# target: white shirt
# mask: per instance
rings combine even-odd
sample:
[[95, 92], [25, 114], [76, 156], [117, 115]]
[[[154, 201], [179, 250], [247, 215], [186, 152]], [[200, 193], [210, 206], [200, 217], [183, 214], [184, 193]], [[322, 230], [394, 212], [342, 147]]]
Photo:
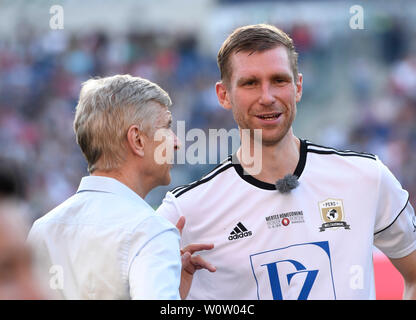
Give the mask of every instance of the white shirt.
[[373, 244], [391, 258], [404, 257], [416, 249], [415, 215], [407, 193], [386, 167], [374, 155], [332, 149], [301, 141], [300, 160], [294, 173], [298, 178], [299, 186], [287, 194], [279, 193], [274, 185], [260, 181], [245, 173], [241, 165], [231, 157], [198, 181], [175, 189], [168, 193], [157, 212], [175, 224], [182, 214], [187, 219], [181, 239], [183, 246], [193, 243], [214, 243], [214, 249], [200, 252], [201, 256], [218, 268], [214, 274], [201, 270], [195, 274], [188, 299], [375, 299], [375, 294], [372, 256]]
[[[179, 292], [181, 265], [178, 230], [164, 218], [156, 215], [154, 211], [147, 203], [128, 187], [115, 179], [96, 176], [89, 176], [82, 179], [77, 193], [34, 223], [27, 240], [35, 249], [38, 257], [51, 274], [52, 289], [57, 289], [65, 299], [180, 299]], [[59, 276], [63, 276], [60, 283], [56, 283]], [[55, 274], [62, 271], [63, 275]]]

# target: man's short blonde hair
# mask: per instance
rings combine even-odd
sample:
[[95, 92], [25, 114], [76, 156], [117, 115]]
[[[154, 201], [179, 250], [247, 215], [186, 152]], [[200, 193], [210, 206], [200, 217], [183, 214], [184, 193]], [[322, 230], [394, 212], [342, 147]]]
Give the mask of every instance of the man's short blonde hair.
[[91, 79], [83, 83], [79, 98], [73, 125], [77, 141], [88, 163], [88, 170], [91, 174], [96, 169], [108, 171], [119, 167], [124, 160], [126, 153], [125, 145], [128, 130], [131, 125], [138, 125], [141, 131], [148, 135], [152, 133], [158, 115], [155, 103], [168, 107], [172, 104], [168, 94], [156, 84], [148, 80], [138, 77], [133, 77], [129, 75], [116, 75], [109, 77]]
[[220, 70], [221, 78], [226, 84], [230, 81], [232, 73], [232, 68], [230, 60], [232, 55], [239, 52], [248, 52], [250, 53], [263, 51], [273, 49], [278, 46], [284, 46], [287, 50], [295, 83], [298, 78], [298, 54], [295, 49], [294, 43], [290, 36], [273, 25], [265, 24], [257, 24], [255, 25], [249, 25], [237, 28], [226, 39], [219, 50], [217, 57], [217, 63]]

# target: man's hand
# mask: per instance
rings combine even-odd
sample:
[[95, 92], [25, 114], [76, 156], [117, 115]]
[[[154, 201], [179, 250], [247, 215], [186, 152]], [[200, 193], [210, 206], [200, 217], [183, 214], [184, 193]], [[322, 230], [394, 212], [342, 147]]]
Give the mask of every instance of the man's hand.
[[[191, 287], [193, 276], [196, 270], [205, 269], [211, 272], [215, 272], [216, 268], [208, 262], [204, 260], [200, 255], [192, 256], [195, 252], [203, 250], [210, 250], [214, 248], [214, 244], [190, 244], [181, 250], [182, 270], [181, 274], [180, 291], [181, 298], [185, 299], [187, 296]], [[181, 235], [185, 222], [185, 217], [181, 216], [176, 225]]]

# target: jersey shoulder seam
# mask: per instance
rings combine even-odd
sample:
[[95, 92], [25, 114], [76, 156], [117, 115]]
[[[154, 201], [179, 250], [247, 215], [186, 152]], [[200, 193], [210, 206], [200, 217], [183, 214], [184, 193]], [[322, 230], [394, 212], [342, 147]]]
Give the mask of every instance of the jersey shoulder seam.
[[365, 152], [361, 152], [350, 150], [342, 150], [330, 147], [324, 146], [306, 141], [307, 147], [307, 151], [313, 153], [325, 155], [331, 154], [335, 154], [341, 156], [350, 156], [366, 158], [374, 160], [377, 160], [377, 157], [373, 154]]
[[196, 187], [205, 183], [209, 181], [219, 174], [223, 172], [231, 167], [233, 167], [233, 165], [231, 161], [231, 157], [230, 155], [227, 159], [222, 162], [217, 166], [199, 179], [189, 184], [180, 186], [173, 189], [171, 192], [174, 197], [177, 198], [187, 192]]

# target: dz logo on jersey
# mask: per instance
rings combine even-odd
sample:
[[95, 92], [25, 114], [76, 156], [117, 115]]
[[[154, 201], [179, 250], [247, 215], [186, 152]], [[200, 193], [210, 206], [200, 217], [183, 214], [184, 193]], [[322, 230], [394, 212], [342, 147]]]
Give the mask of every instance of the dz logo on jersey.
[[321, 217], [324, 223], [322, 225], [319, 229], [321, 233], [322, 232], [329, 228], [335, 228], [331, 230], [337, 229], [341, 227], [348, 230], [350, 229], [350, 225], [345, 222], [344, 212], [342, 200], [336, 199], [328, 199], [323, 201], [319, 202], [319, 206]]
[[336, 299], [335, 289], [332, 270], [331, 255], [328, 241], [320, 241], [322, 242], [303, 243], [295, 244], [284, 247], [256, 253], [250, 255], [250, 262], [254, 278], [257, 288], [257, 299], [292, 300], [296, 299], [301, 300], [311, 299], [314, 300], [321, 300]]

